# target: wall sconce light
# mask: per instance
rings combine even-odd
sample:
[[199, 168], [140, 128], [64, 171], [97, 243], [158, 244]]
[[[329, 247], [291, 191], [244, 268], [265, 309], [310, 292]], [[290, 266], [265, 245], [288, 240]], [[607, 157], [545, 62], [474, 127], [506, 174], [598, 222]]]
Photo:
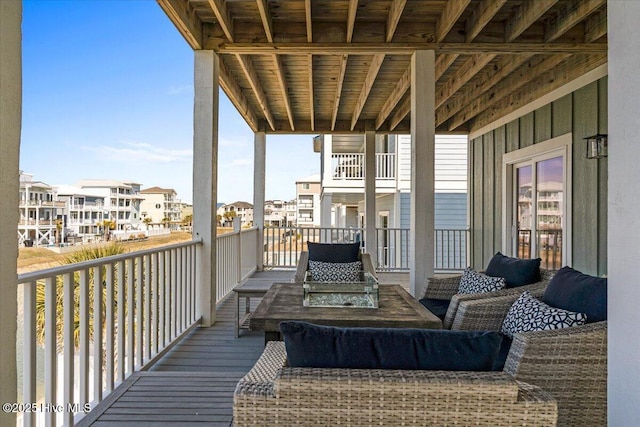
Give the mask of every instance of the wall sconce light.
[[606, 134], [597, 134], [585, 138], [587, 145], [586, 150], [587, 148], [586, 157], [588, 159], [597, 159], [607, 157], [608, 153], [608, 139]]

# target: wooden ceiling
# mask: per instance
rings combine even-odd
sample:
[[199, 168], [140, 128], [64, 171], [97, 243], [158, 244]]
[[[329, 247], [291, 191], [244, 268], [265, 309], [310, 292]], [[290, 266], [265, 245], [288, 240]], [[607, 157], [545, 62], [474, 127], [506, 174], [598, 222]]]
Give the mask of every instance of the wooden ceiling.
[[271, 133], [298, 133], [363, 132], [365, 128], [383, 132], [408, 132], [410, 124], [410, 56], [416, 49], [433, 49], [436, 54], [436, 126], [438, 132], [469, 132], [482, 127], [605, 63], [607, 59], [607, 31], [606, 0], [156, 0], [193, 49], [215, 50], [220, 56], [221, 79], [220, 85], [253, 130]]

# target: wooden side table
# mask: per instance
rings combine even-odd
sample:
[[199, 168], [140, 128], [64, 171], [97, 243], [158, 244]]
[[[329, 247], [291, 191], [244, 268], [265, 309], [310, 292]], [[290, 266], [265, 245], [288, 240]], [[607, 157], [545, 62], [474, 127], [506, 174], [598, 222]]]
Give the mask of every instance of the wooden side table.
[[[235, 293], [235, 335], [238, 339], [240, 329], [249, 329], [249, 320], [252, 314], [251, 310], [250, 301], [251, 297], [263, 297], [270, 288], [271, 288], [272, 282], [266, 282], [263, 280], [257, 280], [253, 281], [251, 279], [241, 285], [233, 289]], [[240, 314], [240, 298], [245, 298], [245, 309], [242, 318]]]

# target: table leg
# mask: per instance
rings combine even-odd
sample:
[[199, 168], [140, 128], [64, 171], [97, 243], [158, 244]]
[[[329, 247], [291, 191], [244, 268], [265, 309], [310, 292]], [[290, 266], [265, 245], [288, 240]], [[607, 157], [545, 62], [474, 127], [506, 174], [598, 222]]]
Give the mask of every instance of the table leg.
[[235, 296], [234, 295], [235, 301], [235, 337], [238, 338], [239, 336], [239, 319], [240, 321], [239, 314], [239, 306], [240, 302], [239, 301], [239, 297], [237, 292], [234, 292]]

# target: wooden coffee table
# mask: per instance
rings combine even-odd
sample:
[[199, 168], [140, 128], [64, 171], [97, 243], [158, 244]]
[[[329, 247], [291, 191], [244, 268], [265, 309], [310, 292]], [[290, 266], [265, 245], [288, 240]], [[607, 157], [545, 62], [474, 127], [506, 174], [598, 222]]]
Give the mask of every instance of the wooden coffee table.
[[249, 321], [249, 330], [265, 331], [265, 342], [280, 339], [279, 322], [290, 320], [300, 320], [322, 325], [346, 327], [373, 327], [441, 329], [442, 321], [423, 306], [400, 285], [379, 285], [379, 308], [375, 309], [346, 307], [303, 307], [303, 286], [298, 283], [275, 283], [265, 295], [253, 313]]

